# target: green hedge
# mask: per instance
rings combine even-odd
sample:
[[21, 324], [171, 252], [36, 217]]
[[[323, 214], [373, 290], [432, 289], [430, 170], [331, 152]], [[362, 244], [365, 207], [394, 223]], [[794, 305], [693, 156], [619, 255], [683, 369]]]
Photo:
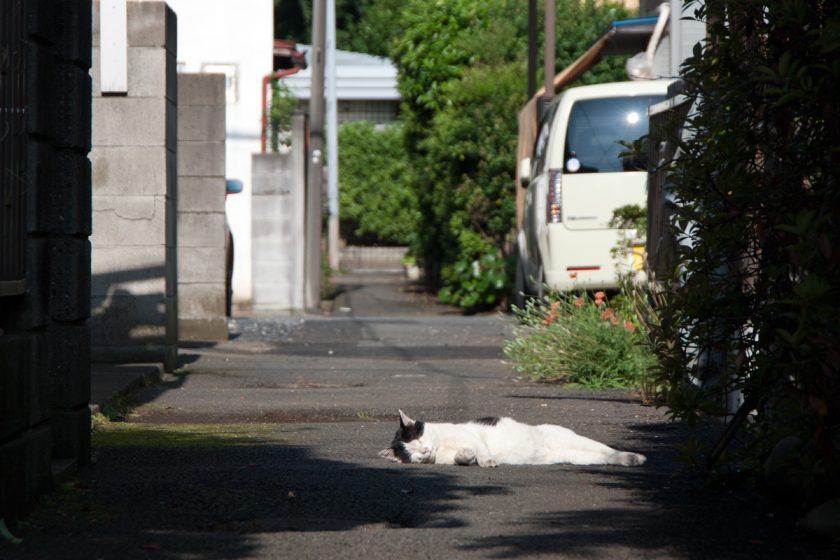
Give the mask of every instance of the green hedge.
[[[470, 311], [497, 306], [507, 295], [513, 270], [511, 233], [514, 223], [517, 113], [526, 100], [527, 3], [511, 0], [436, 0], [408, 0], [400, 17], [403, 32], [394, 39], [391, 56], [398, 68], [409, 160], [417, 171], [413, 184], [420, 210], [415, 251], [429, 281], [438, 288], [441, 299]], [[560, 0], [557, 4], [557, 68], [562, 68], [580, 55], [612, 20], [626, 16], [623, 8], [573, 0]], [[596, 66], [583, 83], [624, 79], [622, 60], [610, 58]]]
[[400, 123], [377, 128], [372, 122], [361, 121], [342, 124], [339, 128], [340, 227], [343, 238], [352, 244], [410, 245], [415, 242], [418, 214], [416, 199], [411, 186], [415, 172], [408, 161], [403, 138], [403, 128]]

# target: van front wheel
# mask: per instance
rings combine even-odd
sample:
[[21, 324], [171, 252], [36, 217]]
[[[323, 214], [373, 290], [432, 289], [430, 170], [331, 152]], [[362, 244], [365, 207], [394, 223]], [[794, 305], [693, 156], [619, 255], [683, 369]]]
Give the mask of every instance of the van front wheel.
[[545, 293], [545, 279], [544, 274], [543, 265], [540, 265], [537, 275], [535, 280], [537, 284], [537, 288], [535, 296], [540, 300], [544, 299]]
[[524, 267], [521, 257], [517, 254], [515, 274], [514, 291], [512, 298], [512, 305], [520, 309], [525, 308], [525, 295], [526, 291]]

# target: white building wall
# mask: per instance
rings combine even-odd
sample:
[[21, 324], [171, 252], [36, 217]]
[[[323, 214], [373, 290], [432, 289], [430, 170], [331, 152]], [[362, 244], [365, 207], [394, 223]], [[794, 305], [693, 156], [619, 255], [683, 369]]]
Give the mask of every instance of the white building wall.
[[170, 7], [176, 12], [178, 20], [178, 69], [184, 72], [228, 72], [227, 110], [226, 177], [243, 180], [244, 192], [227, 197], [226, 206], [227, 218], [234, 238], [235, 256], [233, 279], [234, 303], [247, 304], [251, 299], [252, 271], [251, 252], [251, 154], [260, 152], [262, 77], [272, 72], [273, 54], [273, 0], [167, 0]]

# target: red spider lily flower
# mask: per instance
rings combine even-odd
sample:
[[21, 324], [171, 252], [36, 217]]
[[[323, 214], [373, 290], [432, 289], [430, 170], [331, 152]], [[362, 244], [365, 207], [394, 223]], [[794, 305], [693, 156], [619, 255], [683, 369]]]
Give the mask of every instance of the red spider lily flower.
[[560, 301], [555, 301], [551, 303], [549, 310], [546, 314], [543, 321], [544, 325], [548, 325], [552, 323], [556, 320], [558, 316], [558, 312], [560, 305]]
[[604, 300], [600, 299], [595, 299], [594, 302], [593, 302], [596, 307], [598, 307], [604, 304]]
[[573, 302], [576, 307], [580, 307], [584, 305], [584, 299], [580, 297], [578, 297]]
[[634, 323], [631, 320], [625, 319], [623, 323], [624, 329], [631, 333], [635, 331], [636, 327]]
[[605, 299], [606, 294], [602, 291], [599, 291], [594, 294], [595, 299], [599, 299], [601, 300]]
[[612, 308], [607, 308], [600, 313], [599, 318], [602, 320], [610, 320], [615, 319], [615, 312]]

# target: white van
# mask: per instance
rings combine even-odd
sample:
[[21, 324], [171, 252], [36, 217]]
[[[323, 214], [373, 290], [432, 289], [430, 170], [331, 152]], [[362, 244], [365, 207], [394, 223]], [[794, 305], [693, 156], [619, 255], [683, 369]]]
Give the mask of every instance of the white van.
[[558, 291], [618, 288], [617, 267], [640, 268], [641, 258], [638, 253], [625, 255], [624, 262], [617, 265], [613, 252], [620, 239], [632, 239], [636, 232], [608, 227], [616, 208], [632, 204], [645, 208], [647, 172], [637, 159], [618, 157], [625, 148], [617, 142], [637, 140], [648, 132], [648, 107], [665, 99], [667, 88], [673, 80], [652, 80], [609, 83], [568, 89], [555, 98], [540, 121], [532, 158], [520, 160], [520, 177], [526, 190], [522, 229], [518, 233], [517, 292], [541, 295], [544, 284]]

